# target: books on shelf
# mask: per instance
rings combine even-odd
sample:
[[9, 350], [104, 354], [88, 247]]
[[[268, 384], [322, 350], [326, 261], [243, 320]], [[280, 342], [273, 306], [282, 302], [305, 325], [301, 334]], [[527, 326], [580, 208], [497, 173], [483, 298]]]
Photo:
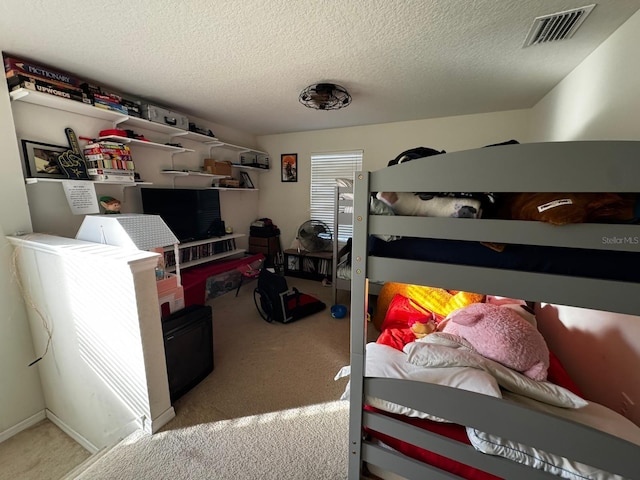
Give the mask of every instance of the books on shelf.
[[83, 149], [83, 153], [88, 169], [105, 169], [133, 171], [135, 167], [131, 154], [130, 148], [126, 145], [118, 142], [108, 141], [98, 141], [86, 145]]

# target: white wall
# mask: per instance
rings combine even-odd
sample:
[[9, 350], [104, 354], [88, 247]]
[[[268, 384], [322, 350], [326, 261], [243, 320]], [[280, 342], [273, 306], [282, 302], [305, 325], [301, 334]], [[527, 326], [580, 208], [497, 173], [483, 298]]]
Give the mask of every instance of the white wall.
[[2, 170], [0, 177], [0, 202], [3, 206], [0, 210], [0, 366], [0, 441], [15, 433], [21, 424], [44, 410], [44, 399], [39, 379], [38, 366], [27, 367], [41, 352], [34, 352], [24, 303], [17, 285], [13, 277], [12, 248], [6, 240], [5, 235], [31, 231], [31, 226], [18, 150], [10, 108], [6, 82], [0, 80], [0, 151]]
[[[541, 101], [531, 111], [531, 141], [606, 140], [640, 140], [640, 123], [637, 116], [640, 111], [640, 64], [636, 61], [640, 42], [640, 11], [622, 26]], [[552, 340], [552, 346], [589, 397], [618, 411], [622, 405], [622, 392], [626, 393], [636, 405], [630, 409], [627, 416], [640, 425], [640, 382], [637, 371], [640, 360], [640, 318], [621, 315], [608, 314], [561, 306], [547, 306], [543, 309], [545, 321], [541, 321], [541, 328]]]
[[638, 90], [640, 75], [640, 64], [637, 60], [638, 54], [637, 47], [640, 40], [640, 12], [638, 12], [609, 37], [601, 46], [588, 57], [569, 75], [537, 104], [531, 111], [531, 141], [599, 140], [640, 140], [640, 123], [637, 118], [640, 107], [640, 97]]
[[[299, 225], [309, 219], [310, 173], [310, 157], [311, 153], [354, 150], [363, 150], [363, 170], [376, 170], [387, 166], [387, 162], [402, 152], [411, 148], [422, 146], [438, 150], [455, 151], [475, 148], [512, 139], [525, 143], [529, 128], [528, 110], [512, 111], [375, 125], [258, 137], [259, 146], [272, 155], [273, 168], [261, 178], [260, 207], [260, 216], [271, 218], [281, 229], [281, 241], [283, 248], [288, 248], [294, 239]], [[280, 177], [280, 154], [298, 153], [298, 181], [294, 183], [282, 183]], [[339, 115], [340, 111], [326, 111], [318, 114]]]

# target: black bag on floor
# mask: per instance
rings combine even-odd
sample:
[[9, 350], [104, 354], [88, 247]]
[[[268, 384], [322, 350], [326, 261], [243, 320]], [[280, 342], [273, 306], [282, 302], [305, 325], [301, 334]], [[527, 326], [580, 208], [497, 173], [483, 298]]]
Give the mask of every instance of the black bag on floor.
[[258, 284], [254, 291], [254, 301], [257, 309], [262, 318], [268, 322], [279, 321], [277, 322], [288, 323], [297, 320], [318, 312], [326, 308], [326, 304], [313, 296], [299, 292], [296, 288], [289, 289], [285, 277], [274, 273], [266, 269], [262, 269], [258, 278]]

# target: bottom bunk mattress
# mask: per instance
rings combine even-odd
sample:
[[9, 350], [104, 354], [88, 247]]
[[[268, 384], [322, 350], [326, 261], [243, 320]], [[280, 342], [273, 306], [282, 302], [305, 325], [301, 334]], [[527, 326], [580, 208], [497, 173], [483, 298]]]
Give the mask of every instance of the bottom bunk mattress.
[[391, 241], [385, 241], [372, 235], [369, 240], [369, 255], [404, 259], [524, 271], [633, 282], [640, 282], [640, 253], [625, 251], [614, 251], [512, 244], [505, 245], [501, 252], [479, 242], [409, 237]]
[[[519, 378], [500, 382], [483, 381], [481, 369], [453, 366], [450, 359], [446, 360], [447, 368], [433, 368], [430, 360], [425, 361], [425, 357], [430, 355], [427, 345], [414, 342], [404, 352], [384, 344], [372, 343], [367, 344], [366, 376], [405, 379], [409, 381], [424, 381], [461, 388], [497, 397], [591, 426], [636, 444], [640, 445], [640, 429], [624, 417], [601, 405], [583, 400], [577, 387], [554, 354], [550, 352], [550, 361], [547, 382], [526, 382]], [[583, 464], [467, 427], [445, 422], [428, 414], [375, 398], [368, 398], [364, 409], [396, 418], [421, 428], [469, 445], [484, 453], [501, 456], [525, 465], [571, 480], [619, 480], [624, 478]], [[442, 456], [404, 441], [370, 429], [365, 429], [371, 438], [409, 457], [423, 462], [468, 480], [496, 480], [500, 478], [476, 468]], [[504, 385], [508, 385], [512, 391], [505, 390]], [[348, 397], [348, 388], [343, 398]]]

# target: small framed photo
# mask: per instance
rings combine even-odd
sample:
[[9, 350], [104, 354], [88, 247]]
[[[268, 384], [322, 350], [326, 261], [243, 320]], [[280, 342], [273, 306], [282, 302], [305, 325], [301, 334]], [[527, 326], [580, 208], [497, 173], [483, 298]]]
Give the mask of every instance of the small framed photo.
[[240, 172], [243, 183], [245, 188], [253, 189], [255, 187], [248, 173], [246, 172]]
[[297, 164], [297, 154], [281, 154], [281, 182], [297, 182], [298, 177]]
[[29, 178], [48, 178], [65, 179], [68, 177], [58, 163], [58, 157], [65, 152], [69, 150], [69, 146], [62, 146], [22, 139], [22, 144], [25, 176]]

